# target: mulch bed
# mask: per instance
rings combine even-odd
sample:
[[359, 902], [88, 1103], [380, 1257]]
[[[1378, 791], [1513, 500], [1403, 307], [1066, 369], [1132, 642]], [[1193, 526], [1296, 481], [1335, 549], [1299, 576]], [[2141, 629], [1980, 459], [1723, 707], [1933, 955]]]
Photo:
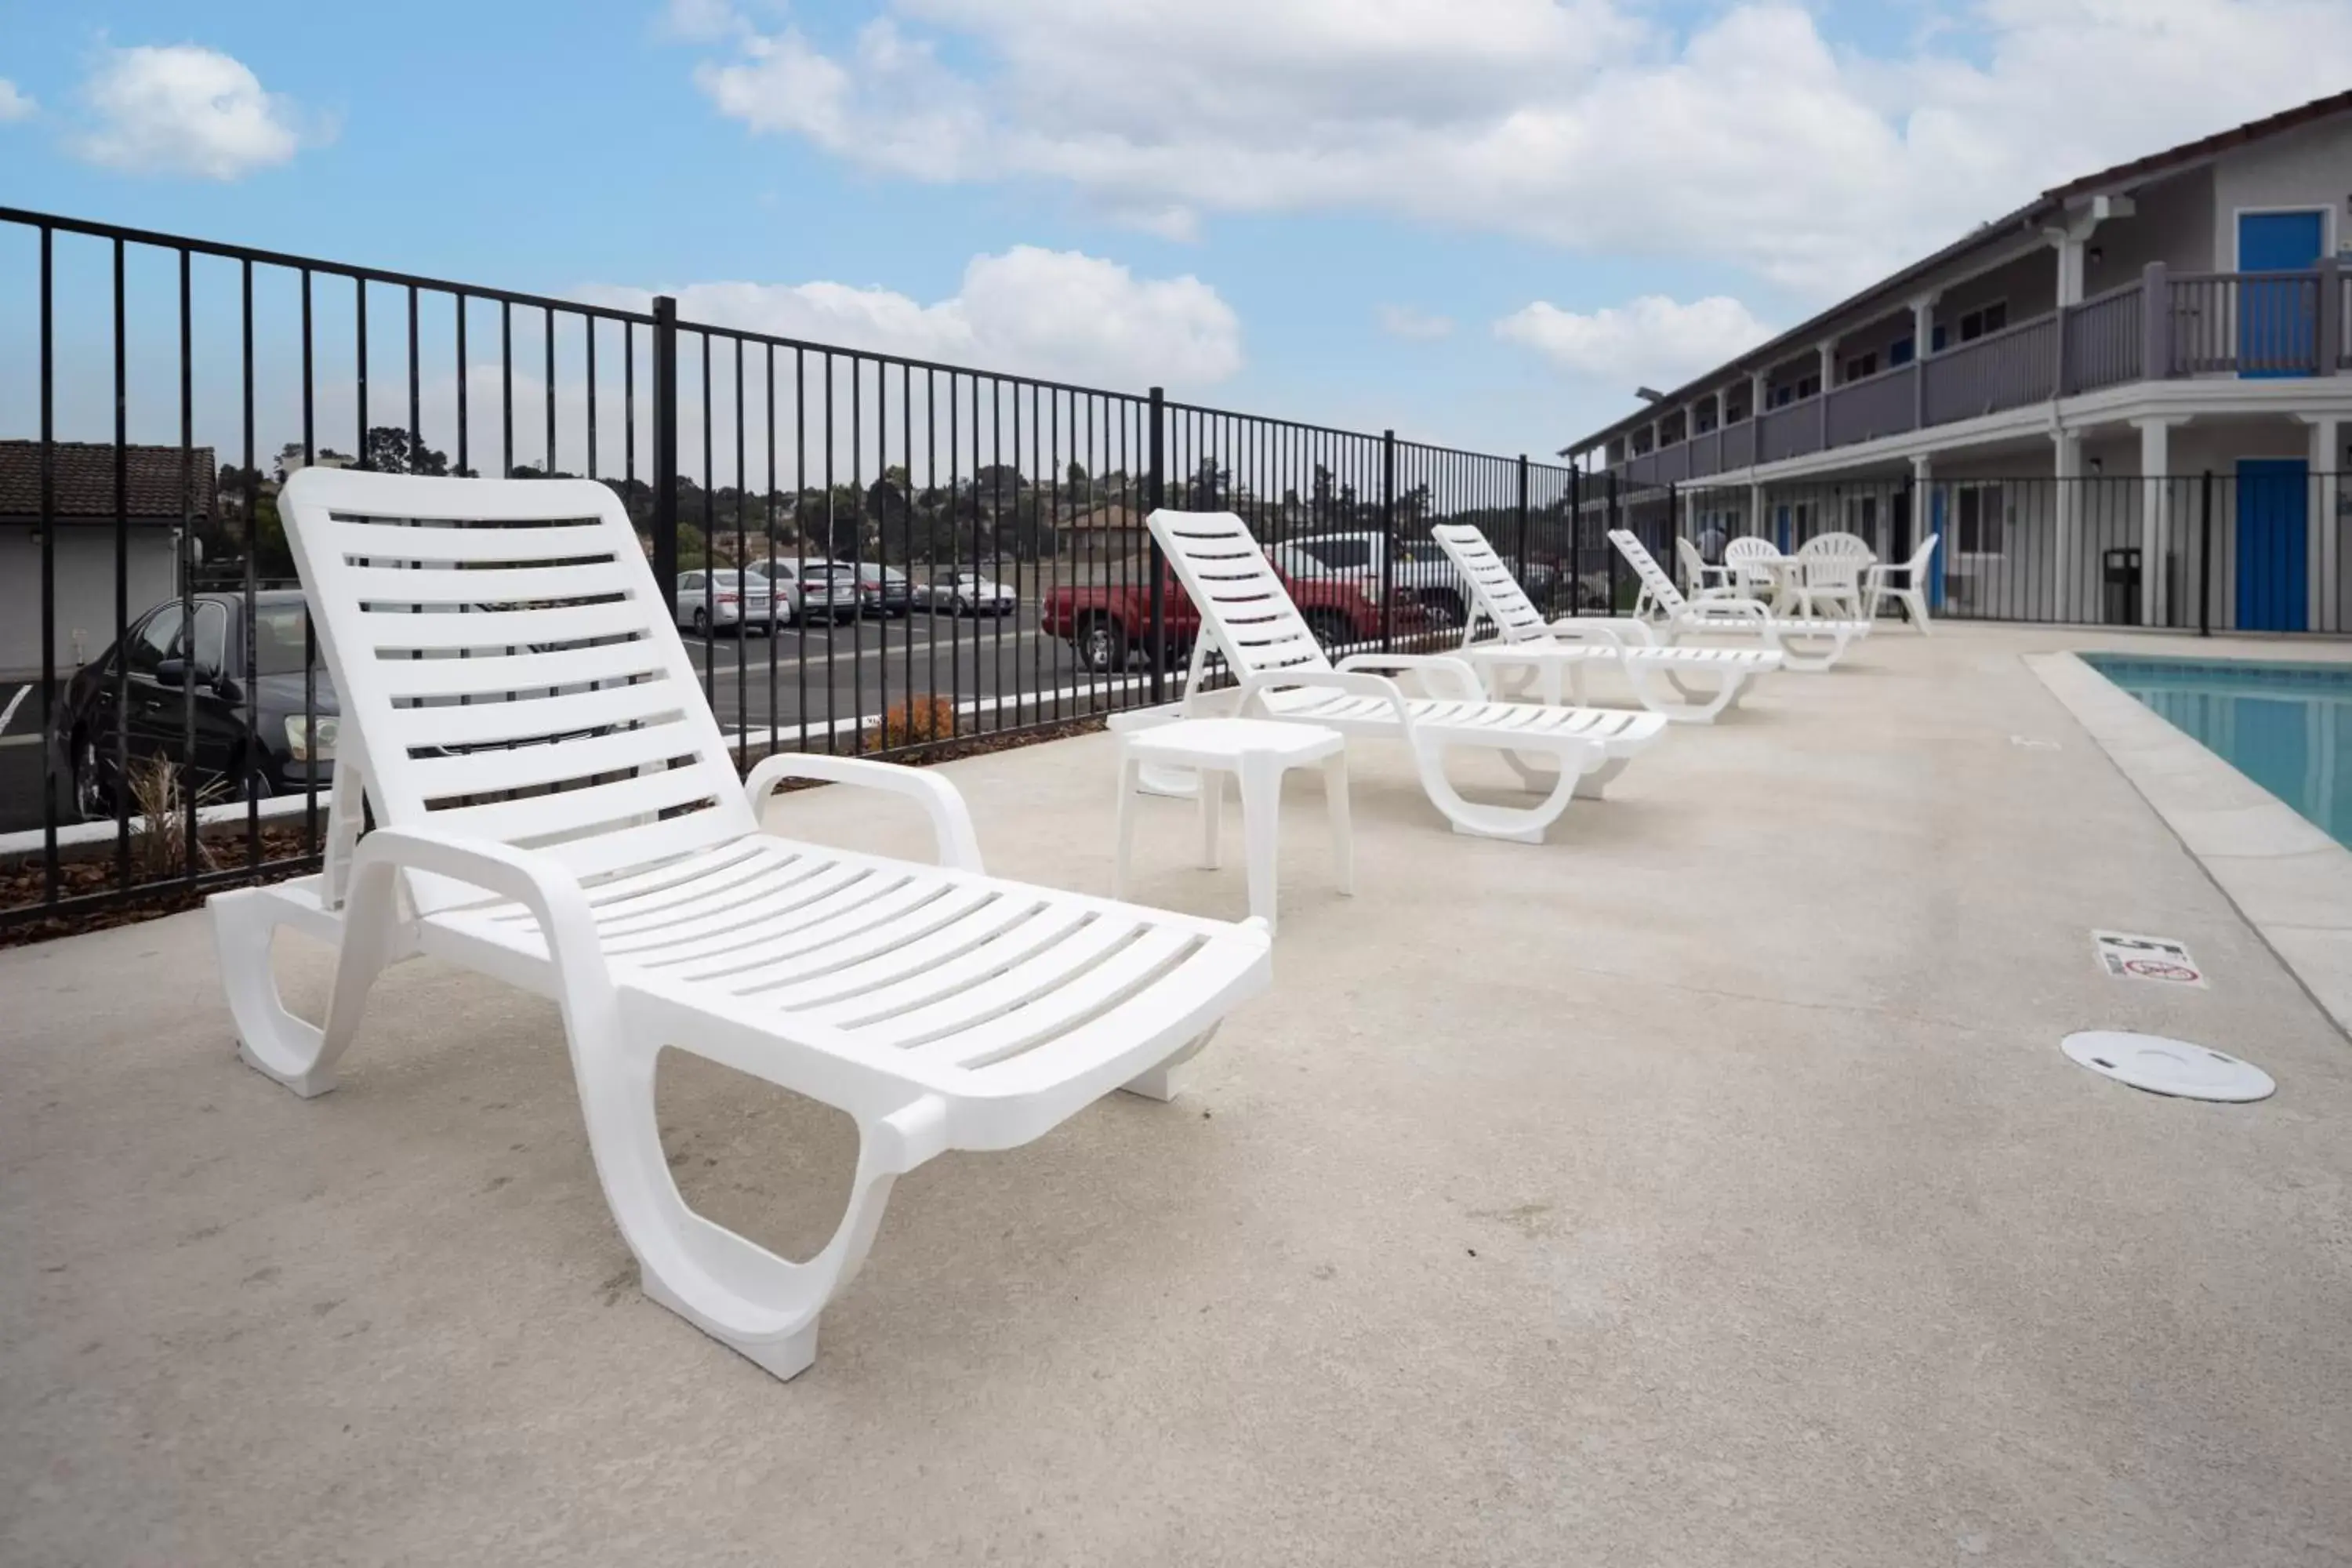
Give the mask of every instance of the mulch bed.
[[[165, 882], [138, 892], [126, 901], [22, 920], [0, 926], [0, 949], [121, 926], [200, 907], [206, 892], [190, 892], [183, 883]], [[1046, 727], [965, 736], [912, 746], [892, 753], [890, 760], [912, 765], [926, 765], [1097, 731], [1105, 728], [1105, 715], [1093, 715]], [[69, 899], [113, 891], [121, 886], [114, 846], [70, 850], [59, 866], [58, 897]], [[0, 914], [46, 902], [46, 872], [39, 856], [0, 866]], [[233, 821], [205, 829], [202, 837], [220, 870], [250, 864], [244, 824]], [[294, 860], [305, 854], [301, 824], [279, 822], [261, 827], [261, 862]], [[308, 868], [298, 865], [251, 879], [264, 882], [303, 873]], [[821, 787], [818, 781], [793, 781], [783, 790]], [[321, 797], [318, 830], [323, 836], [326, 812]]]

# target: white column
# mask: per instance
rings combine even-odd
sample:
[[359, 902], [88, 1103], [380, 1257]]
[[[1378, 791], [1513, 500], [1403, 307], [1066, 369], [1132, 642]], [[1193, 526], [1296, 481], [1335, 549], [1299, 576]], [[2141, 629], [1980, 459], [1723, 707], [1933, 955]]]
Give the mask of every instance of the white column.
[[1751, 534], [1761, 536], [1765, 532], [1764, 489], [1762, 484], [1751, 480], [1749, 487], [1749, 530]]
[[2084, 240], [2070, 233], [2053, 230], [2053, 240], [2057, 258], [2056, 302], [2060, 308], [2079, 304], [2083, 299]]
[[2308, 627], [2331, 629], [2340, 625], [2342, 563], [2335, 510], [2340, 487], [2336, 476], [2343, 467], [2343, 422], [2336, 415], [2302, 415], [2310, 428], [2308, 500], [2306, 510]]
[[1914, 298], [1910, 302], [1914, 327], [1914, 353], [1916, 360], [1924, 360], [1930, 356], [1933, 335], [1933, 314], [1937, 295], [1925, 294]]
[[2141, 471], [2143, 482], [2141, 547], [2141, 622], [2147, 626], [2160, 625], [2166, 609], [2163, 594], [2165, 557], [2169, 546], [2168, 435], [2170, 427], [2179, 420], [2168, 417], [2150, 417], [2132, 421], [2141, 436]]
[[[1933, 502], [1932, 456], [1924, 453], [1914, 455], [1910, 459], [1913, 481], [1911, 499], [1910, 547], [1914, 554], [1929, 532], [1937, 531]], [[1955, 540], [1948, 535], [1939, 539], [1935, 555], [1928, 562], [1927, 575], [1933, 582], [1945, 582]], [[1932, 594], [1928, 596], [1940, 607], [1941, 597]], [[1914, 585], [1927, 591], [1929, 584], [1923, 582]]]
[[2063, 619], [2073, 616], [2072, 583], [2079, 527], [2082, 444], [2079, 433], [2063, 429], [2051, 432], [2054, 448], [2055, 507], [2053, 580], [2056, 615]]

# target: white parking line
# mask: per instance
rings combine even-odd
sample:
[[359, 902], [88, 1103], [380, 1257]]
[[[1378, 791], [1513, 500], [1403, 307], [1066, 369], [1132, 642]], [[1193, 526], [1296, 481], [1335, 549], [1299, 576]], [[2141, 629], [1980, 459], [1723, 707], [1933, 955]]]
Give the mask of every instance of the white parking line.
[[4, 710], [0, 710], [0, 734], [4, 734], [24, 700], [33, 689], [29, 683], [20, 687]]

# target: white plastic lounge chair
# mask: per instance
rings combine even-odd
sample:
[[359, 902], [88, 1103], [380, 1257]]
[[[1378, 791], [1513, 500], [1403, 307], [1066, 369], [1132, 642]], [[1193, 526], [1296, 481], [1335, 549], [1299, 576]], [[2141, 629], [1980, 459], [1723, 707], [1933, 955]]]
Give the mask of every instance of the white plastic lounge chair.
[[1875, 620], [1885, 599], [1892, 597], [1903, 605], [1908, 620], [1923, 636], [1930, 634], [1930, 619], [1926, 600], [1927, 574], [1940, 536], [1931, 532], [1906, 563], [1874, 565], [1865, 573], [1862, 586], [1865, 600], [1865, 616]]
[[[1560, 703], [1564, 679], [1576, 704], [1586, 702], [1586, 668], [1597, 666], [1622, 669], [1643, 706], [1675, 722], [1709, 722], [1740, 699], [1753, 678], [1781, 668], [1783, 655], [1768, 649], [1628, 646], [1612, 620], [1568, 618], [1548, 623], [1479, 528], [1473, 525], [1437, 525], [1430, 531], [1474, 595], [1459, 655], [1478, 669], [1491, 695], [1516, 696], [1532, 682], [1540, 701]], [[1483, 622], [1494, 626], [1498, 640], [1482, 643], [1475, 641]]]
[[1613, 619], [1599, 623], [1669, 647], [1692, 635], [1732, 636], [1756, 639], [1783, 655], [1783, 668], [1801, 672], [1820, 672], [1835, 666], [1852, 643], [1866, 636], [1870, 628], [1866, 621], [1796, 618], [1775, 616], [1764, 603], [1751, 597], [1720, 597], [1701, 601], [1685, 600], [1640, 540], [1627, 530], [1613, 530], [1607, 536], [1651, 589], [1664, 614], [1657, 621]]
[[[1575, 795], [1595, 799], [1633, 756], [1656, 740], [1665, 722], [1653, 714], [1493, 701], [1486, 697], [1473, 667], [1456, 657], [1360, 653], [1333, 667], [1247, 528], [1235, 514], [1161, 510], [1151, 512], [1147, 523], [1200, 616], [1185, 702], [1200, 708], [1209, 654], [1220, 654], [1239, 683], [1238, 710], [1318, 724], [1349, 736], [1402, 740], [1412, 749], [1426, 795], [1459, 833], [1537, 844]], [[1452, 786], [1444, 768], [1448, 747], [1497, 751], [1531, 789], [1548, 789], [1546, 799], [1532, 807], [1509, 807], [1467, 801]], [[1414, 674], [1433, 695], [1413, 699], [1381, 670]], [[1551, 763], [1548, 772], [1529, 757]]]
[[[614, 492], [597, 482], [447, 479], [310, 468], [289, 482], [279, 504], [342, 710], [323, 874], [294, 882], [224, 893], [210, 900], [224, 981], [247, 1062], [307, 1098], [330, 1089], [373, 981], [387, 963], [419, 952], [467, 966], [558, 1000], [599, 1181], [649, 1296], [782, 1379], [811, 1364], [820, 1311], [862, 1262], [895, 1178], [949, 1149], [1003, 1149], [1029, 1142], [1116, 1087], [1159, 1098], [1226, 1012], [1267, 984], [1269, 941], [1260, 924], [1226, 924], [984, 876], [961, 797], [939, 775], [867, 760], [792, 754], [767, 758], [741, 783], [632, 526]], [[804, 1264], [788, 1261], [689, 1210], [668, 1174], [655, 1118], [656, 1058], [665, 1046], [691, 1051], [846, 1111], [862, 1137], [847, 1211], [831, 1242]], [[786, 778], [822, 778], [912, 796], [930, 816], [940, 865], [838, 851], [762, 833], [758, 809]], [[282, 924], [341, 948], [324, 1028], [286, 1012], [268, 964], [272, 931]], [[363, 797], [376, 826], [359, 837]]]
[[1733, 595], [1737, 591], [1733, 584], [1731, 569], [1727, 565], [1708, 564], [1700, 550], [1685, 536], [1677, 535], [1675, 541], [1678, 560], [1688, 585], [1687, 596], [1696, 599]]

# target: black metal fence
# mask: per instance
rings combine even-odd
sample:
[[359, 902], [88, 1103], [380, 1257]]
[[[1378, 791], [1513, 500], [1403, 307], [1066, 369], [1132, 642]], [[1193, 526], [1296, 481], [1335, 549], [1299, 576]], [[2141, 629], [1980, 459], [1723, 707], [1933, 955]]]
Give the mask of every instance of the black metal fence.
[[[0, 927], [315, 866], [332, 770], [336, 697], [312, 641], [275, 503], [279, 483], [310, 463], [431, 474], [591, 477], [612, 487], [636, 522], [719, 720], [748, 763], [778, 748], [902, 756], [981, 736], [1014, 736], [1182, 694], [1195, 619], [1151, 549], [1143, 519], [1160, 504], [1240, 512], [1290, 578], [1303, 611], [1333, 649], [1428, 647], [1459, 638], [1467, 605], [1427, 531], [1437, 521], [1477, 522], [1550, 614], [1618, 613], [1637, 590], [1605, 532], [1631, 525], [1667, 559], [1675, 538], [1860, 531], [1890, 560], [1926, 526], [1965, 537], [1937, 595], [1947, 615], [2113, 620], [2104, 585], [2111, 552], [2147, 549], [2143, 481], [2081, 482], [2064, 510], [2075, 546], [2047, 563], [2017, 546], [2059, 513], [2051, 480], [1828, 487], [1726, 490], [1624, 486], [1564, 467], [1089, 387], [789, 339], [677, 317], [674, 301], [554, 299], [0, 208]], [[2274, 573], [2237, 554], [2177, 576], [2183, 552], [2240, 551], [2262, 506], [2171, 479], [2153, 620], [2252, 626], [2231, 596]]]

